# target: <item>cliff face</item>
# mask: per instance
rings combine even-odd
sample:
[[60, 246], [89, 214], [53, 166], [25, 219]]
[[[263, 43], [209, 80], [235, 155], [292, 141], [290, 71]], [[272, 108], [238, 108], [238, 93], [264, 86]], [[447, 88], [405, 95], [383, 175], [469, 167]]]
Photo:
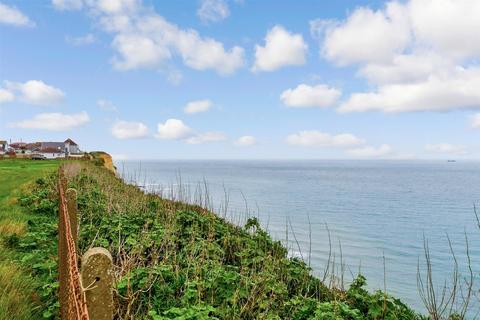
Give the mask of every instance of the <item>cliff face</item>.
[[114, 166], [112, 157], [108, 153], [101, 151], [97, 151], [95, 152], [91, 152], [91, 156], [92, 155], [94, 159], [100, 161], [104, 167], [116, 174], [116, 167]]
[[103, 153], [100, 157], [102, 158], [104, 162], [104, 166], [111, 171], [115, 173], [116, 173], [116, 169], [113, 163], [113, 159], [112, 159], [111, 155], [107, 154], [108, 153]]

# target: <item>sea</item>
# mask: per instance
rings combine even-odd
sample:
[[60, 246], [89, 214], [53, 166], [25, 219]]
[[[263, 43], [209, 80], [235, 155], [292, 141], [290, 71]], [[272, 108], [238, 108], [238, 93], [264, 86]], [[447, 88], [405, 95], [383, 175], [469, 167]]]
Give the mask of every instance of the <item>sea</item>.
[[425, 246], [430, 252], [434, 284], [440, 289], [446, 282], [449, 287], [456, 261], [462, 278], [470, 276], [468, 265], [472, 266], [477, 288], [480, 281], [480, 229], [475, 214], [475, 206], [480, 206], [480, 162], [466, 161], [449, 162], [443, 161], [305, 160], [179, 160], [145, 161], [132, 160], [116, 162], [119, 173], [127, 182], [136, 184], [148, 191], [179, 200], [201, 203], [232, 222], [241, 225], [250, 217], [257, 217], [263, 226], [273, 237], [288, 246], [290, 255], [301, 258], [310, 265], [316, 275], [323, 278], [326, 270], [335, 272], [337, 282], [343, 281], [346, 286], [359, 272], [366, 277], [369, 291], [384, 290], [421, 312], [425, 311], [418, 289], [418, 274], [425, 282]]

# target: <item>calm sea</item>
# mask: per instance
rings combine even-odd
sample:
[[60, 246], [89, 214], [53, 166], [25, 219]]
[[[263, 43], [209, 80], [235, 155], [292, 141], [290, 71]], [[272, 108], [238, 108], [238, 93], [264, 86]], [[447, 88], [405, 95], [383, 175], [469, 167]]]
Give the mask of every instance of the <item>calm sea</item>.
[[328, 259], [329, 245], [327, 226], [330, 231], [335, 259], [339, 263], [341, 255], [346, 265], [345, 279], [349, 279], [360, 270], [366, 276], [371, 290], [384, 288], [419, 310], [423, 310], [417, 288], [417, 263], [423, 261], [423, 238], [427, 239], [432, 255], [435, 281], [441, 283], [450, 276], [453, 264], [447, 238], [447, 233], [454, 247], [461, 270], [466, 271], [465, 234], [469, 239], [472, 262], [478, 277], [480, 265], [480, 231], [477, 226], [473, 208], [480, 200], [480, 162], [412, 161], [203, 161], [129, 161], [116, 163], [119, 170], [127, 181], [138, 183], [148, 189], [170, 195], [173, 189], [182, 189], [184, 199], [189, 194], [193, 197], [200, 183], [208, 186], [212, 207], [223, 215], [226, 196], [228, 199], [228, 218], [239, 224], [247, 215], [258, 216], [263, 226], [277, 239], [285, 241], [288, 229], [289, 246], [291, 254], [303, 257], [319, 275], [323, 274]]

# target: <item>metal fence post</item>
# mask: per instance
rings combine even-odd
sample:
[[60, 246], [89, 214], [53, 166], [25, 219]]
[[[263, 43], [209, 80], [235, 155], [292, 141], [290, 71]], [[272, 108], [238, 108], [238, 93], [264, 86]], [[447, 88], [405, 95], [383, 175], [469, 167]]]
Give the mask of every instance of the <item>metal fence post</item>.
[[97, 247], [88, 250], [82, 257], [81, 272], [82, 284], [84, 288], [86, 297], [88, 311], [90, 319], [95, 320], [112, 320], [113, 316], [113, 272], [112, 267], [113, 263], [111, 255], [105, 248]]

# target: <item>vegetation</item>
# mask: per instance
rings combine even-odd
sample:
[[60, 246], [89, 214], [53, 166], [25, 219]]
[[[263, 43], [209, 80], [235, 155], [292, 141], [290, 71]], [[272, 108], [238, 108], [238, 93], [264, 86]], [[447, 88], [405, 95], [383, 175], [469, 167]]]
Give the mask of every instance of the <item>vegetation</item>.
[[309, 267], [300, 259], [288, 257], [287, 251], [280, 242], [274, 241], [259, 225], [254, 217], [242, 228], [229, 223], [201, 207], [167, 200], [144, 193], [136, 187], [127, 185], [102, 167], [86, 164], [78, 175], [71, 179], [70, 186], [77, 189], [79, 207], [81, 214], [81, 225], [79, 241], [80, 251], [84, 251], [92, 246], [108, 247], [113, 256], [115, 265], [117, 318], [184, 319], [393, 319], [420, 319], [421, 317], [399, 301], [382, 292], [371, 294], [364, 289], [366, 282], [360, 275], [347, 291], [327, 287], [319, 279], [312, 276]]
[[[69, 178], [69, 186], [77, 189], [80, 218], [79, 250], [84, 253], [91, 246], [106, 247], [112, 254], [114, 263], [116, 319], [285, 319], [306, 320], [429, 319], [418, 314], [397, 299], [382, 291], [371, 293], [365, 289], [366, 279], [359, 274], [347, 290], [337, 285], [333, 275], [328, 283], [313, 276], [308, 265], [298, 258], [289, 257], [286, 248], [279, 242], [272, 239], [260, 226], [256, 218], [251, 218], [241, 227], [229, 223], [202, 207], [168, 200], [143, 192], [135, 186], [127, 185], [97, 161], [79, 163], [77, 172]], [[23, 314], [19, 311], [15, 314], [1, 311], [9, 302], [0, 299], [0, 318], [20, 319], [33, 318], [58, 318], [58, 311], [56, 273], [56, 241], [57, 205], [55, 185], [56, 174], [51, 172], [58, 164], [51, 163], [45, 178], [38, 178], [38, 171], [11, 186], [9, 191], [25, 182], [32, 181], [11, 204], [1, 204], [21, 212], [20, 227], [7, 227], [15, 232], [2, 233], [2, 250], [8, 251], [9, 259], [0, 262], [0, 284], [10, 298], [10, 305], [21, 304], [19, 309], [28, 310]], [[20, 266], [22, 273], [12, 272]], [[0, 228], [5, 225], [0, 218]]]
[[[46, 183], [41, 177], [54, 173], [59, 165], [58, 161], [35, 162], [28, 160], [1, 160], [0, 165], [0, 304], [0, 319], [39, 319], [44, 311], [48, 312], [48, 306], [44, 299], [48, 290], [55, 291], [56, 248], [53, 244], [56, 234], [55, 202], [49, 202], [47, 194], [40, 195], [34, 212], [21, 208], [22, 198], [21, 193], [31, 193], [31, 191], [21, 187], [26, 183], [37, 181], [37, 185]], [[48, 216], [44, 215], [47, 210], [50, 214]], [[49, 188], [45, 192], [53, 190]]]

